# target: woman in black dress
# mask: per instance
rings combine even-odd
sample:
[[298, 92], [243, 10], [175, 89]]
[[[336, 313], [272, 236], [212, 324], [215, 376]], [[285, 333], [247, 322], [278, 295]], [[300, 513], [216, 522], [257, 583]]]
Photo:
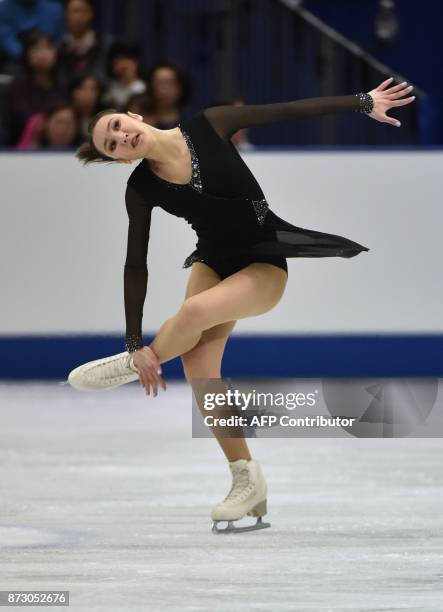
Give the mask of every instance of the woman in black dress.
[[[159, 384], [166, 390], [160, 364], [180, 355], [188, 383], [195, 379], [220, 379], [222, 357], [228, 337], [238, 319], [259, 315], [272, 309], [282, 297], [287, 280], [286, 257], [319, 257], [332, 256], [351, 257], [370, 249], [344, 237], [298, 227], [278, 217], [269, 207], [260, 186], [229, 138], [239, 129], [329, 113], [359, 111], [379, 121], [399, 126], [399, 121], [385, 114], [389, 109], [412, 103], [414, 96], [402, 97], [413, 89], [405, 83], [392, 86], [392, 77], [368, 93], [308, 99], [275, 104], [213, 107], [203, 110], [173, 129], [160, 130], [144, 123], [139, 115], [104, 111], [96, 116], [90, 126], [90, 141], [81, 146], [76, 156], [86, 163], [93, 161], [118, 161], [128, 163], [141, 159], [127, 181], [126, 204], [129, 219], [127, 253], [124, 271], [124, 290], [126, 325], [126, 351], [118, 355], [88, 363], [72, 371], [68, 380], [77, 388], [92, 389], [113, 387], [139, 378], [149, 396], [151, 386], [156, 397]], [[191, 267], [184, 302], [176, 314], [165, 322], [149, 346], [144, 346], [142, 336], [142, 316], [147, 287], [148, 271], [146, 262], [152, 209], [156, 206], [185, 219], [199, 236], [195, 251], [186, 258], [183, 267]], [[266, 485], [259, 464], [251, 458], [245, 439], [241, 437], [224, 437], [213, 430], [228, 460], [233, 476], [233, 485], [229, 494], [212, 512], [215, 531], [217, 520], [227, 520], [229, 529], [237, 529], [231, 523], [247, 514], [259, 517], [255, 528], [264, 526], [260, 519], [266, 512]]]

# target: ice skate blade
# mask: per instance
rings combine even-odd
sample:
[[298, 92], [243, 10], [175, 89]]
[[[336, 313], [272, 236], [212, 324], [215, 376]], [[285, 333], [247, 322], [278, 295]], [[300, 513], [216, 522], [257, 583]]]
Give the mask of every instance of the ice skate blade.
[[[213, 524], [212, 531], [214, 534], [233, 533], [238, 533], [258, 530], [270, 527], [272, 525], [268, 522], [263, 522], [261, 517], [258, 517], [256, 523], [252, 525], [239, 527], [235, 527], [233, 521], [214, 521]], [[228, 524], [225, 529], [219, 529], [216, 524], [220, 522], [227, 522]]]

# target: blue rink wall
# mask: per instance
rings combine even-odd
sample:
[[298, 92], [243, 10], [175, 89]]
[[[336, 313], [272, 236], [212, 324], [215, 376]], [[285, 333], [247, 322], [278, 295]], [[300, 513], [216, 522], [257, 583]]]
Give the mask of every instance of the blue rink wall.
[[[278, 335], [265, 336], [255, 335], [233, 335], [229, 340], [225, 351], [222, 370], [222, 376], [271, 378], [288, 377], [332, 377], [375, 376], [386, 377], [443, 376], [443, 335], [412, 335], [368, 334], [364, 335], [308, 335], [304, 336]], [[122, 337], [90, 336], [66, 337], [40, 336], [36, 337], [13, 337], [0, 339], [0, 360], [2, 364], [2, 379], [65, 379], [70, 370], [84, 362], [107, 356], [122, 351]], [[164, 376], [168, 378], [184, 378], [180, 359], [176, 358], [162, 365]], [[152, 336], [145, 339], [150, 341]]]
[[[238, 321], [227, 345], [223, 367], [224, 376], [441, 376], [443, 369], [443, 290], [440, 253], [442, 220], [441, 191], [442, 149], [375, 149], [288, 148], [256, 150], [242, 155], [260, 183], [272, 211], [297, 226], [343, 235], [371, 248], [354, 258], [288, 258], [289, 282], [281, 302], [267, 314]], [[1, 379], [51, 378], [63, 380], [72, 368], [84, 362], [124, 350], [123, 268], [126, 249], [127, 216], [124, 201], [125, 182], [132, 169], [122, 165], [83, 167], [68, 153], [2, 153], [0, 159], [2, 194], [2, 219], [0, 240], [2, 297], [0, 328]], [[156, 207], [153, 214], [148, 259], [149, 276], [143, 323], [145, 342], [149, 342], [164, 321], [175, 313], [183, 299], [189, 271], [181, 267], [186, 256], [193, 250], [196, 238], [189, 225]], [[163, 365], [166, 377], [183, 377], [179, 358]]]

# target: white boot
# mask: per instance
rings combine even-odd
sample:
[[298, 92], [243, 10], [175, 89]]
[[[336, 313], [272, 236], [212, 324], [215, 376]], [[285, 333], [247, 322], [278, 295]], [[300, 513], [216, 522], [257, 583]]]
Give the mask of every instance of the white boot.
[[[229, 463], [233, 479], [231, 490], [222, 502], [216, 505], [212, 512], [211, 517], [214, 522], [212, 529], [214, 533], [219, 533], [239, 531], [248, 531], [271, 526], [269, 523], [263, 523], [262, 518], [267, 512], [267, 486], [259, 463], [255, 460], [240, 459]], [[255, 525], [244, 527], [234, 527], [232, 521], [240, 519], [246, 515], [258, 517]], [[222, 530], [218, 529], [216, 524], [221, 521], [228, 521], [227, 529]]]
[[125, 352], [108, 357], [88, 362], [78, 367], [71, 371], [68, 377], [68, 381], [70, 385], [79, 390], [87, 391], [92, 390], [101, 390], [113, 388], [139, 379], [139, 374], [133, 363], [133, 354], [126, 351]]

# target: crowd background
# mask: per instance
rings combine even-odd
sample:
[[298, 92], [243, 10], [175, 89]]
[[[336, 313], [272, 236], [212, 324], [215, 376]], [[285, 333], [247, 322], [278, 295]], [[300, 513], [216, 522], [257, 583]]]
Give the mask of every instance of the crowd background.
[[[22, 150], [42, 148], [61, 149], [75, 147], [86, 138], [88, 123], [94, 114], [104, 108], [140, 113], [146, 122], [161, 129], [171, 128], [201, 108], [219, 104], [268, 103], [320, 95], [336, 95], [368, 90], [395, 71], [385, 65], [375, 62], [312, 22], [300, 7], [312, 5], [321, 12], [325, 8], [321, 1], [280, 2], [276, 0], [190, 0], [186, 3], [168, 0], [2, 0], [0, 4], [0, 146]], [[259, 133], [243, 130], [232, 138], [238, 149], [252, 149], [254, 145], [341, 144], [431, 144], [439, 142], [440, 134], [431, 97], [406, 75], [402, 75], [416, 86], [417, 104], [402, 110], [404, 129], [397, 132], [385, 126], [375, 130], [355, 117], [325, 117], [320, 120], [308, 119], [298, 125], [264, 126]], [[371, 49], [380, 57], [386, 54], [387, 46], [397, 44], [401, 36], [391, 27], [391, 41], [378, 21], [379, 40], [384, 37], [384, 46]], [[358, 0], [361, 11], [369, 6], [367, 0]], [[343, 2], [336, 0], [338, 15]]]
[[[77, 146], [87, 138], [89, 122], [96, 113], [104, 108], [114, 108], [118, 111], [130, 111], [142, 115], [146, 122], [160, 129], [173, 128], [184, 118], [193, 87], [189, 74], [178, 62], [160, 61], [148, 66], [141, 63], [139, 45], [98, 31], [95, 27], [95, 8], [92, 0], [67, 0], [63, 3], [50, 0], [4, 0], [0, 7], [0, 24], [1, 62], [3, 77], [2, 98], [0, 112], [0, 145], [22, 150], [40, 148], [63, 149]], [[245, 130], [240, 130], [233, 139], [239, 148], [252, 148]], [[240, 97], [213, 102], [220, 103], [244, 104]]]

